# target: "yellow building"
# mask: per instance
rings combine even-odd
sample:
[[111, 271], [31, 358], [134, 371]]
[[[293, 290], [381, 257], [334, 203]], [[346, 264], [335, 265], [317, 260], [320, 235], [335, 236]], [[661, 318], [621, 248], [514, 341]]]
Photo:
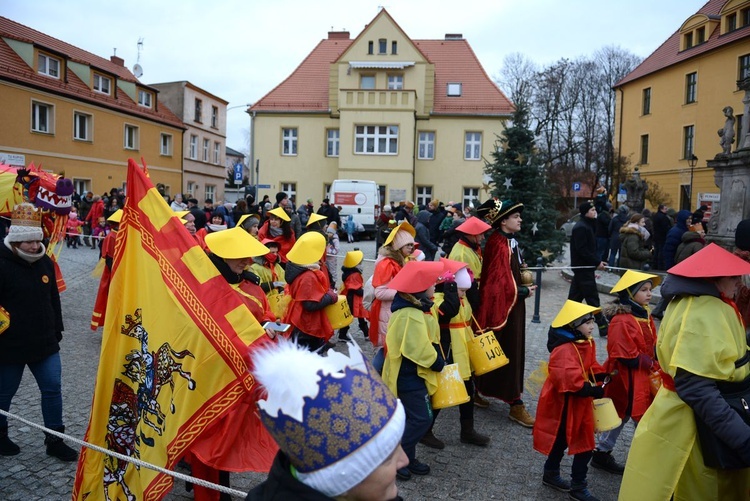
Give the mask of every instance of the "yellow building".
[[[696, 13], [687, 19], [678, 30], [635, 69], [614, 86], [617, 97], [615, 124], [615, 146], [622, 156], [630, 158], [631, 166], [638, 166], [645, 180], [658, 183], [670, 196], [675, 208], [695, 210], [701, 203], [717, 200], [719, 190], [714, 183], [713, 170], [706, 167], [706, 162], [722, 152], [718, 130], [724, 128], [726, 118], [722, 110], [729, 105], [734, 109], [736, 137], [731, 151], [736, 150], [742, 122], [750, 117], [743, 117], [743, 92], [737, 89], [737, 81], [750, 75], [750, 0], [710, 0]], [[689, 160], [694, 154], [697, 158], [692, 169]]]
[[14, 165], [41, 164], [43, 169], [64, 175], [73, 180], [77, 193], [89, 191], [98, 194], [125, 187], [128, 158], [146, 160], [153, 183], [163, 183], [167, 190], [179, 191], [182, 174], [181, 144], [184, 129], [181, 120], [159, 102], [157, 90], [143, 84], [125, 67], [123, 59], [113, 56], [107, 60], [0, 16], [0, 107], [4, 115], [0, 129], [0, 161]]
[[326, 195], [333, 179], [371, 179], [380, 184], [382, 202], [410, 199], [423, 205], [434, 198], [466, 204], [479, 197], [485, 198], [490, 194], [481, 192], [485, 159], [490, 160], [495, 144], [513, 110], [512, 104], [487, 75], [468, 43], [460, 34], [449, 34], [438, 40], [411, 40], [383, 8], [355, 39], [351, 40], [348, 32], [329, 32], [292, 74], [248, 110], [252, 117], [253, 145], [252, 161], [259, 160], [259, 183], [271, 185], [269, 189], [260, 189], [260, 196], [281, 191], [296, 195], [298, 204], [310, 197], [317, 203]]

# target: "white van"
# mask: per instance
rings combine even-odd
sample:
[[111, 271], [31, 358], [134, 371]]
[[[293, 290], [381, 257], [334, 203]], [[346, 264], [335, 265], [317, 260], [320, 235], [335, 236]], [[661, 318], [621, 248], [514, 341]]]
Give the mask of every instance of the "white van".
[[330, 203], [341, 208], [340, 215], [342, 230], [349, 214], [353, 215], [355, 223], [362, 226], [368, 234], [373, 234], [375, 230], [375, 220], [377, 213], [376, 206], [379, 206], [379, 193], [378, 186], [375, 181], [339, 179], [333, 181], [329, 194]]

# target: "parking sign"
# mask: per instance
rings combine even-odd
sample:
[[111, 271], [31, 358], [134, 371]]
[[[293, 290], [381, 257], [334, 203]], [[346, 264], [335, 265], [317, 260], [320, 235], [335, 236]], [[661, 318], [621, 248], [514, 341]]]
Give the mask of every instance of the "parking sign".
[[581, 191], [581, 183], [579, 182], [574, 182], [572, 186], [572, 190], [573, 192], [577, 192]]

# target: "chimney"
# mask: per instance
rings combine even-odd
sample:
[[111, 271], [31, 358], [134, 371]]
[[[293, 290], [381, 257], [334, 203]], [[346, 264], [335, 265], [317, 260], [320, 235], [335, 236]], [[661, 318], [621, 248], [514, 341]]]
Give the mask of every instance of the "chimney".
[[124, 67], [124, 59], [114, 55], [113, 54], [110, 58], [110, 61], [115, 64], [119, 66]]
[[348, 31], [329, 31], [328, 34], [328, 39], [331, 40], [349, 40], [350, 38], [350, 32]]
[[446, 41], [453, 40], [463, 40], [463, 35], [460, 33], [446, 33], [445, 35], [445, 39]]

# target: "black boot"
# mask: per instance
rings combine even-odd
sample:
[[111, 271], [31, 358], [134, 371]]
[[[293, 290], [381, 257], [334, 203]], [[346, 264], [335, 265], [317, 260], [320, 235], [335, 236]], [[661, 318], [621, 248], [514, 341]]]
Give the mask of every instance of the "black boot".
[[594, 450], [591, 463], [593, 467], [618, 475], [623, 475], [624, 471], [624, 466], [618, 463], [612, 455], [611, 451], [604, 451]]
[[460, 442], [480, 446], [486, 446], [490, 441], [490, 437], [478, 433], [474, 428], [474, 419], [461, 419], [461, 425]]
[[543, 478], [542, 480], [543, 484], [556, 490], [563, 492], [569, 492], [571, 487], [570, 483], [562, 478], [559, 470], [545, 470], [543, 474]]
[[367, 323], [362, 324], [360, 327], [364, 337], [366, 340], [369, 339], [369, 327]]
[[0, 427], [0, 455], [5, 456], [11, 456], [16, 455], [20, 453], [20, 449], [8, 436], [8, 428], [7, 424]]
[[580, 483], [572, 482], [570, 488], [569, 495], [569, 499], [580, 501], [600, 501], [598, 497], [593, 496], [587, 488], [587, 482], [583, 481], [585, 482]]
[[[63, 461], [70, 462], [78, 460], [78, 452], [67, 446], [62, 439], [58, 437], [45, 432], [45, 437], [46, 453]], [[60, 427], [52, 428], [52, 429], [61, 433], [64, 433], [66, 427], [62, 426]]]

